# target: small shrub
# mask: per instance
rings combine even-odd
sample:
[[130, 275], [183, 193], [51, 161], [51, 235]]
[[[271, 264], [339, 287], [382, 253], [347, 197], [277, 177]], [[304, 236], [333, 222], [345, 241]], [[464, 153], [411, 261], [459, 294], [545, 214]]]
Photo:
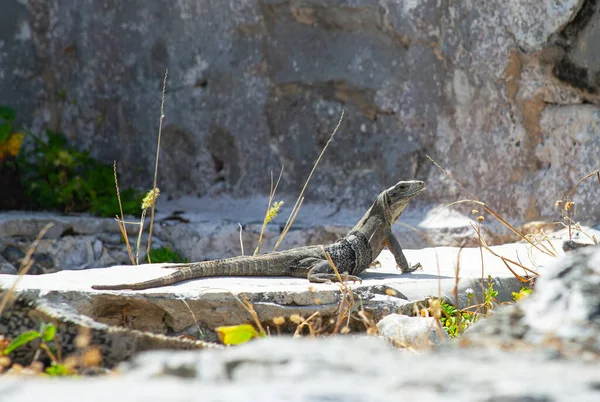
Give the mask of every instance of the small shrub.
[[[33, 148], [20, 154], [19, 163], [21, 170], [21, 179], [27, 194], [37, 208], [61, 210], [65, 212], [88, 212], [101, 216], [114, 216], [119, 214], [119, 205], [115, 192], [113, 170], [111, 166], [103, 164], [92, 158], [87, 151], [79, 151], [68, 145], [66, 138], [60, 133], [48, 129], [45, 134], [48, 140], [44, 141], [32, 135], [36, 139]], [[139, 207], [142, 195], [139, 191], [130, 188], [120, 192], [124, 214], [135, 214]]]
[[150, 261], [153, 263], [187, 263], [189, 262], [187, 258], [181, 258], [177, 252], [173, 250], [168, 246], [156, 248], [150, 250]]
[[[56, 352], [50, 345], [55, 339], [57, 329], [55, 325], [42, 322], [38, 331], [33, 330], [24, 332], [11, 341], [7, 344], [3, 344], [0, 348], [0, 355], [6, 356], [15, 350], [35, 340], [40, 339], [40, 348], [47, 353], [51, 360], [51, 365], [45, 368], [45, 374], [52, 377], [65, 376], [71, 376], [75, 374], [75, 372], [64, 364], [56, 359]], [[33, 368], [35, 363], [42, 364], [38, 362], [31, 363], [31, 368]], [[9, 365], [11, 361], [7, 361], [7, 365]], [[43, 366], [40, 366], [40, 373]]]
[[463, 310], [459, 310], [454, 306], [442, 300], [440, 302], [441, 312], [440, 321], [444, 329], [445, 329], [449, 336], [453, 338], [461, 335], [464, 330], [477, 321], [478, 315], [473, 312]]
[[13, 109], [0, 105], [0, 160], [4, 160], [18, 155], [24, 135], [23, 133], [17, 132], [13, 124], [16, 114]]
[[[112, 166], [103, 164], [91, 157], [87, 151], [79, 151], [69, 145], [64, 135], [56, 131], [46, 130], [46, 141], [31, 133], [26, 134], [35, 140], [33, 146], [25, 151], [21, 146], [25, 134], [18, 132], [14, 125], [16, 113], [12, 108], [0, 105], [0, 167], [6, 165], [11, 168], [16, 163], [14, 170], [20, 177], [21, 184], [33, 206], [41, 209], [60, 210], [66, 212], [88, 212], [101, 216], [114, 216], [119, 214], [119, 205], [115, 192], [113, 171]], [[124, 214], [136, 214], [142, 198], [142, 192], [129, 188], [121, 192], [121, 200]]]
[[532, 289], [525, 286], [521, 288], [519, 292], [512, 292], [512, 295], [515, 302], [517, 302], [524, 299], [530, 295], [532, 291]]
[[496, 298], [498, 295], [498, 291], [494, 290], [494, 284], [491, 275], [488, 275], [488, 285], [486, 289], [484, 291], [484, 304], [487, 309], [488, 312], [492, 310], [495, 304], [499, 303], [498, 302]]

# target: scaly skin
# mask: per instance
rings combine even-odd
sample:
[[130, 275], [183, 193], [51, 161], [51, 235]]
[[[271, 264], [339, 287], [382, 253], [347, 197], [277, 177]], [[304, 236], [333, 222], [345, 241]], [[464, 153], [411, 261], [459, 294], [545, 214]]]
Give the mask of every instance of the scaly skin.
[[174, 268], [178, 270], [163, 277], [142, 282], [127, 284], [91, 286], [97, 290], [122, 290], [126, 289], [139, 290], [165, 286], [191, 279], [222, 276], [286, 276], [306, 278], [311, 282], [319, 283], [338, 280], [323, 251], [330, 255], [338, 271], [349, 274], [350, 280], [359, 280], [358, 275], [368, 268], [384, 247], [388, 247], [394, 256], [399, 267], [404, 274], [418, 269], [421, 264], [409, 265], [405, 257], [399, 242], [392, 232], [391, 226], [398, 219], [412, 199], [426, 188], [423, 181], [402, 181], [380, 193], [374, 203], [357, 224], [345, 237], [330, 245], [324, 246], [307, 246], [280, 252], [267, 253], [255, 257], [242, 256], [218, 260], [165, 266], [165, 268]]

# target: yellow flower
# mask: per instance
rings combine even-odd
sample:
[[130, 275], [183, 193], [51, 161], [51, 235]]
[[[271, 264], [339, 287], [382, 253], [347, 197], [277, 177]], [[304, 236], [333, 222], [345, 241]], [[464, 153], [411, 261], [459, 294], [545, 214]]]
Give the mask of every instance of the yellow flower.
[[0, 159], [4, 159], [8, 157], [13, 157], [18, 155], [24, 137], [24, 133], [13, 133], [7, 140], [0, 144]]

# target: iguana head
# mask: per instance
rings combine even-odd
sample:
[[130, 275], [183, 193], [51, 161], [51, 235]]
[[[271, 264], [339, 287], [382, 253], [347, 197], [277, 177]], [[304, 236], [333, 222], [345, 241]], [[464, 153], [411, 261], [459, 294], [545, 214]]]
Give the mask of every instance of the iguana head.
[[412, 180], [410, 181], [401, 181], [384, 191], [384, 199], [389, 207], [389, 211], [391, 215], [391, 222], [395, 222], [402, 213], [412, 198], [422, 192], [426, 187], [424, 181]]

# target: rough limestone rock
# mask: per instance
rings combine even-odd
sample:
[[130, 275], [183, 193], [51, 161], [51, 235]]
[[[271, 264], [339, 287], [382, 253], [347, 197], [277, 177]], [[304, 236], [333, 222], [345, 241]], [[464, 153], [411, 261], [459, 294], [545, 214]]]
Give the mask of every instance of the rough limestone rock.
[[551, 401], [560, 402], [597, 400], [600, 377], [596, 364], [586, 364], [581, 362], [553, 360], [545, 355], [501, 352], [464, 351], [439, 354], [418, 354], [396, 350], [381, 339], [344, 336], [315, 339], [293, 339], [274, 337], [223, 350], [205, 350], [197, 352], [159, 352], [143, 354], [121, 367], [119, 375], [51, 381], [13, 376], [0, 376], [0, 394], [9, 396], [11, 402], [42, 400], [50, 402], [77, 402], [84, 394], [86, 401], [127, 400], [133, 402], [166, 400], [174, 402], [189, 401], [192, 395], [207, 401], [233, 401], [250, 399], [270, 402], [283, 401], [433, 401], [437, 402], [482, 401]]
[[600, 356], [600, 247], [590, 247], [579, 251], [572, 252], [552, 266], [548, 270], [537, 282], [533, 294], [522, 302], [499, 310], [489, 318], [478, 323], [469, 329], [463, 341], [468, 345], [477, 345], [484, 346], [497, 345], [515, 347], [530, 347], [536, 345], [557, 350], [568, 355], [586, 353]]
[[[109, 164], [116, 159], [123, 175], [121, 185], [150, 186], [160, 110], [160, 90], [165, 70], [169, 69], [158, 185], [169, 196], [228, 193], [235, 196], [269, 192], [269, 172], [285, 167], [280, 191], [296, 195], [344, 108], [343, 125], [308, 187], [307, 199], [367, 205], [375, 193], [401, 178], [426, 178], [430, 188], [421, 198], [447, 203], [465, 195], [424, 157], [430, 154], [477, 196], [504, 214], [521, 219], [558, 218], [552, 204], [566, 194], [578, 179], [597, 167], [598, 129], [597, 121], [600, 60], [598, 53], [600, 6], [596, 0], [527, 1], [507, 0], [472, 1], [308, 0], [191, 1], [139, 0], [126, 2], [44, 0], [10, 1], [3, 5], [0, 39], [0, 103], [16, 108], [20, 122], [40, 135], [44, 127], [63, 131], [78, 148], [90, 150], [93, 156]], [[587, 183], [576, 194], [578, 218], [594, 222], [600, 214], [596, 188]]]
[[14, 265], [7, 261], [4, 257], [0, 256], [0, 274], [6, 274], [13, 275], [17, 274], [17, 269]]
[[415, 349], [423, 349], [440, 343], [449, 338], [447, 334], [433, 317], [411, 317], [399, 314], [390, 314], [377, 323], [379, 334], [395, 345], [402, 347], [409, 347]]

